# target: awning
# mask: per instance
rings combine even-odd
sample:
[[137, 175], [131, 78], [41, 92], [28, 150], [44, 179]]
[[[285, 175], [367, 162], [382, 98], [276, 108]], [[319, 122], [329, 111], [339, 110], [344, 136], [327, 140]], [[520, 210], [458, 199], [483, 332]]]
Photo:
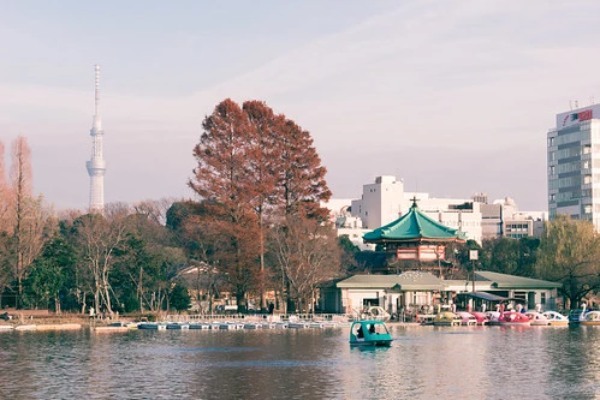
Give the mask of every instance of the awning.
[[484, 292], [474, 292], [472, 293], [462, 293], [460, 294], [469, 297], [476, 298], [485, 300], [490, 301], [505, 301], [508, 299], [507, 298], [495, 295], [490, 293]]

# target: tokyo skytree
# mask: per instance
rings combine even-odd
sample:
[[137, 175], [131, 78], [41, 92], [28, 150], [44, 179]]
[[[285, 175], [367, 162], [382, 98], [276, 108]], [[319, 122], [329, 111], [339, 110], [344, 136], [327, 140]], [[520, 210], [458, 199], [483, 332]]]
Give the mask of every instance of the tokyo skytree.
[[104, 133], [102, 129], [101, 122], [99, 102], [99, 92], [100, 70], [99, 65], [95, 65], [95, 111], [92, 128], [90, 132], [92, 139], [92, 144], [91, 159], [85, 163], [90, 177], [89, 200], [89, 212], [103, 213], [104, 209], [104, 177], [106, 166], [103, 154], [103, 137]]

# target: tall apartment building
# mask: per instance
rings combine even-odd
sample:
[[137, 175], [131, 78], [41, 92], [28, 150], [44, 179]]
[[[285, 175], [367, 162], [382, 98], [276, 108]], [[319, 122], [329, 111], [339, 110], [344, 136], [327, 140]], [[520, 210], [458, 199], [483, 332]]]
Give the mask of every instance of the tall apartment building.
[[600, 232], [600, 104], [557, 114], [556, 119], [556, 127], [547, 133], [548, 191], [548, 202], [549, 218], [553, 219], [560, 214], [568, 215], [575, 219], [592, 221], [596, 230]]

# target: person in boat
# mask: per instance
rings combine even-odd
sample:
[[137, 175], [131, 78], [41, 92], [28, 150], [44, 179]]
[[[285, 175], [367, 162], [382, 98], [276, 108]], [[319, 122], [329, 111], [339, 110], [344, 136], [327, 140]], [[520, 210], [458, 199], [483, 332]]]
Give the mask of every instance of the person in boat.
[[364, 334], [362, 326], [359, 326], [358, 330], [357, 331], [357, 338], [364, 338]]

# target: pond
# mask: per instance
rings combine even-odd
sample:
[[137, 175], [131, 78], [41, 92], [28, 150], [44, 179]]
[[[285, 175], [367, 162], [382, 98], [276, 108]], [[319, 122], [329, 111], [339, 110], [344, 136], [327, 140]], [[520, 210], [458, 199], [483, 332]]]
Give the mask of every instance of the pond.
[[280, 399], [432, 399], [444, 398], [471, 399], [566, 399], [594, 399], [600, 392], [600, 327], [553, 328], [549, 327], [409, 327], [391, 324], [390, 328], [394, 341], [391, 347], [374, 349], [351, 348], [348, 343], [349, 328], [245, 330], [233, 331], [148, 331], [134, 330], [125, 333], [95, 334], [86, 329], [73, 332], [0, 332], [0, 361], [2, 368], [0, 383], [0, 398], [15, 399]]

